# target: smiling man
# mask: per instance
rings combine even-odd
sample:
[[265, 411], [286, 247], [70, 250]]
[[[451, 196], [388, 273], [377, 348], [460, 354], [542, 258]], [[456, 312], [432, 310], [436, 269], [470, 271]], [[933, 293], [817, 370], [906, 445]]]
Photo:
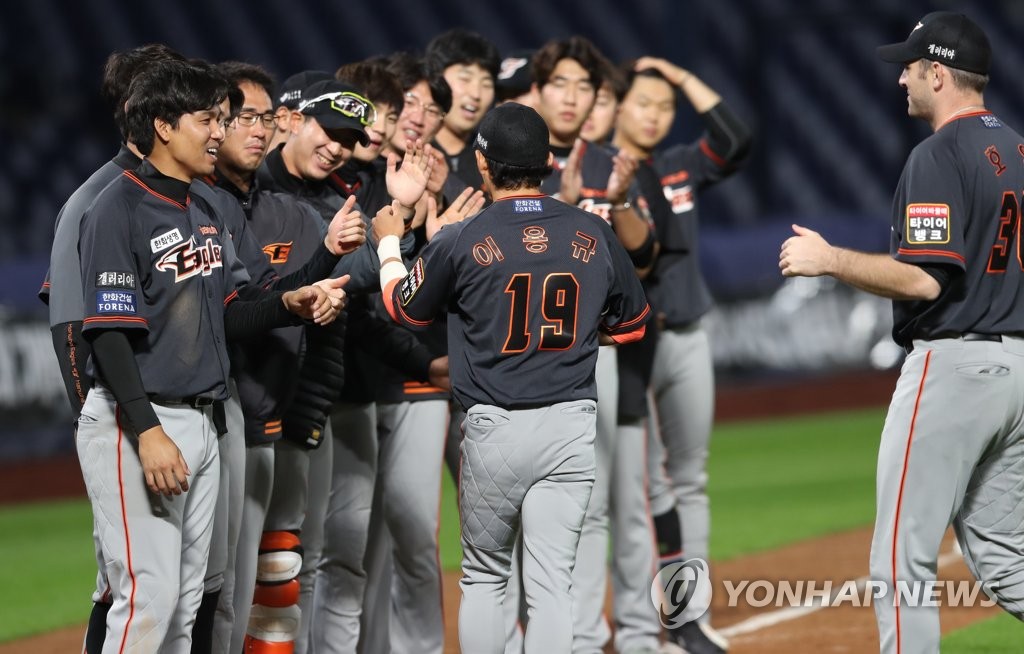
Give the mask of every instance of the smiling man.
[[495, 100], [495, 78], [498, 73], [500, 59], [496, 46], [480, 34], [457, 28], [436, 36], [427, 46], [426, 56], [429, 67], [442, 75], [452, 91], [452, 108], [445, 116], [435, 142], [445, 156], [450, 171], [472, 187], [481, 188], [483, 182], [476, 168], [473, 148], [467, 146], [474, 140], [477, 127]]
[[329, 175], [350, 159], [356, 144], [369, 145], [371, 139], [364, 129], [375, 122], [376, 114], [375, 106], [352, 86], [335, 80], [324, 80], [315, 83], [303, 91], [303, 100], [298, 109], [292, 111], [286, 124], [290, 134], [284, 144], [269, 152], [257, 175], [265, 188], [292, 194], [314, 206], [324, 219], [330, 221], [345, 201], [326, 181]]
[[113, 601], [107, 617], [105, 650], [134, 652], [189, 651], [193, 625], [203, 592], [220, 474], [216, 406], [228, 397], [226, 339], [244, 337], [292, 322], [292, 313], [322, 322], [329, 304], [323, 291], [309, 287], [283, 293], [267, 293], [258, 301], [241, 301], [233, 273], [236, 258], [216, 211], [204, 196], [191, 190], [192, 180], [213, 173], [228, 124], [232, 99], [238, 95], [224, 78], [206, 63], [171, 61], [155, 64], [133, 80], [126, 105], [126, 136], [147, 159], [111, 182], [84, 215], [79, 243], [85, 312], [82, 332], [93, 348], [91, 363], [96, 381], [83, 404], [77, 438], [78, 452], [95, 519]]
[[[228, 409], [229, 435], [222, 439], [222, 469], [228, 478], [220, 501], [227, 506], [224, 524], [227, 565], [216, 621], [216, 651], [234, 652], [241, 651], [259, 572], [257, 558], [274, 476], [274, 444], [286, 432], [281, 428], [283, 414], [295, 393], [305, 329], [293, 326], [271, 331], [264, 336], [236, 344], [231, 348], [232, 376], [237, 385]], [[271, 98], [274, 81], [264, 69], [244, 62], [224, 62], [217, 67], [244, 94], [242, 108], [220, 148], [214, 183], [237, 200], [244, 214], [244, 229], [255, 241], [261, 265], [270, 267], [276, 275], [286, 278], [315, 264], [318, 278], [328, 276], [341, 255], [355, 250], [366, 239], [362, 219], [357, 210], [339, 211], [326, 231], [333, 237], [344, 231], [346, 246], [324, 238], [324, 223], [313, 208], [292, 196], [263, 190], [255, 177], [276, 127]], [[267, 588], [261, 588], [261, 600], [266, 601]], [[326, 272], [318, 260], [328, 264]]]

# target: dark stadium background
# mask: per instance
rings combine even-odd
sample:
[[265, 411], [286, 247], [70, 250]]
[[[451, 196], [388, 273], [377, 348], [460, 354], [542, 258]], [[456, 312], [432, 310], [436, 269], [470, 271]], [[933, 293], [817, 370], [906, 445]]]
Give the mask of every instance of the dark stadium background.
[[[54, 219], [65, 198], [116, 150], [117, 133], [97, 91], [103, 61], [110, 52], [160, 40], [187, 55], [211, 60], [240, 59], [264, 65], [281, 79], [304, 68], [334, 69], [342, 63], [399, 50], [421, 50], [434, 34], [459, 25], [487, 35], [503, 51], [538, 46], [548, 39], [582, 33], [616, 61], [647, 54], [665, 57], [692, 70], [714, 87], [755, 130], [755, 148], [743, 172], [701, 197], [703, 263], [721, 304], [767, 296], [782, 284], [776, 268], [778, 247], [792, 221], [813, 225], [845, 245], [878, 250], [886, 248], [889, 202], [905, 156], [928, 128], [905, 117], [905, 93], [895, 84], [900, 70], [875, 59], [876, 45], [903, 39], [920, 16], [935, 9], [965, 10], [989, 33], [994, 50], [993, 79], [985, 98], [989, 107], [1011, 124], [1024, 129], [1024, 52], [1018, 39], [1024, 32], [1024, 2], [1009, 0], [951, 2], [915, 0], [710, 0], [546, 1], [434, 0], [204, 1], [33, 0], [8, 6], [0, 25], [0, 145], [5, 153], [0, 167], [0, 462], [71, 449], [68, 417], [45, 327], [45, 312], [35, 296], [48, 261]], [[672, 139], [693, 139], [701, 129], [693, 113], [683, 106]]]

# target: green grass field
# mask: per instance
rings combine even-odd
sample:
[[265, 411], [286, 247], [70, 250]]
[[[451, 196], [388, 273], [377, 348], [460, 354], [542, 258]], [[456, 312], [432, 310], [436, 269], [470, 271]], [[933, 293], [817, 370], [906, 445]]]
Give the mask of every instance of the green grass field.
[[[871, 524], [873, 518], [875, 455], [885, 411], [878, 409], [718, 425], [712, 441], [709, 471], [713, 521], [711, 550], [714, 559], [728, 559], [797, 541]], [[95, 573], [91, 542], [91, 522], [88, 502], [84, 499], [0, 508], [0, 560], [9, 562], [0, 572], [6, 599], [0, 615], [0, 641], [84, 622], [88, 616], [90, 595]], [[1020, 625], [1010, 617], [1002, 617], [973, 626], [943, 639], [943, 652], [957, 654], [1011, 651], [1007, 644], [1021, 640]], [[446, 473], [441, 504], [441, 559], [445, 569], [456, 569], [459, 563], [458, 520], [454, 489]]]

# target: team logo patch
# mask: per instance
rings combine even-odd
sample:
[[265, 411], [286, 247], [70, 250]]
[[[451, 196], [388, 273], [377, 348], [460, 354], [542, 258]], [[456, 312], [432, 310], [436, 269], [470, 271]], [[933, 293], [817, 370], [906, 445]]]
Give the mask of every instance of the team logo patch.
[[516, 213], [537, 213], [542, 212], [543, 206], [540, 199], [515, 199], [513, 203], [513, 211]]
[[949, 206], [945, 204], [909, 204], [906, 209], [907, 228], [906, 233], [907, 243], [912, 245], [927, 244], [944, 244], [950, 241], [950, 223]]
[[95, 285], [98, 288], [117, 288], [131, 290], [135, 290], [135, 273], [115, 271], [109, 271], [97, 273]]
[[175, 272], [175, 284], [197, 275], [208, 276], [212, 274], [213, 269], [222, 267], [222, 247], [214, 243], [213, 239], [207, 239], [204, 245], [198, 246], [194, 236], [187, 242], [183, 243], [166, 253], [156, 262], [155, 267], [158, 271]]
[[136, 292], [120, 291], [100, 291], [96, 293], [96, 312], [99, 314], [137, 314]]
[[215, 226], [211, 225], [199, 225], [198, 230], [201, 235], [217, 235], [219, 232]]
[[695, 196], [691, 185], [685, 185], [683, 186], [674, 188], [664, 187], [664, 194], [669, 203], [674, 214], [681, 214], [693, 210], [695, 203]]
[[399, 290], [399, 300], [403, 306], [407, 305], [412, 299], [425, 278], [425, 271], [422, 257], [419, 258], [403, 281]]
[[283, 264], [287, 262], [293, 242], [285, 243], [272, 243], [263, 247], [263, 251], [268, 257], [271, 264]]
[[151, 241], [151, 251], [155, 254], [184, 241], [179, 229], [175, 228], [150, 240]]

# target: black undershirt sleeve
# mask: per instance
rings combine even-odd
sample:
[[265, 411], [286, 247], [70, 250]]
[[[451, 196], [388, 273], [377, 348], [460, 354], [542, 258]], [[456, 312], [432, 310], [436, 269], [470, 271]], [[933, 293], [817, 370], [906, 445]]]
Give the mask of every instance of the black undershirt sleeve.
[[225, 334], [228, 340], [240, 340], [261, 334], [273, 328], [301, 324], [303, 320], [288, 311], [281, 300], [284, 291], [265, 291], [260, 294], [258, 299], [233, 301], [226, 306], [224, 317]]
[[935, 279], [939, 284], [941, 289], [945, 290], [955, 274], [959, 273], [960, 269], [954, 266], [939, 264], [920, 265], [919, 267]]
[[708, 130], [707, 144], [710, 149], [723, 159], [730, 163], [736, 163], [743, 159], [749, 152], [752, 140], [752, 136], [749, 129], [722, 101], [701, 115]]
[[129, 424], [137, 434], [159, 425], [160, 423], [145, 391], [132, 347], [126, 334], [119, 329], [105, 329], [86, 332], [86, 336], [91, 342], [93, 357], [104, 385], [109, 389], [121, 407]]
[[293, 290], [329, 277], [336, 266], [341, 257], [333, 254], [322, 242], [303, 267], [289, 274], [274, 280], [269, 287], [271, 290], [282, 291]]
[[640, 247], [632, 250], [626, 250], [635, 268], [640, 269], [646, 268], [653, 264], [654, 260], [655, 248], [657, 241], [654, 230], [651, 230], [644, 242]]

